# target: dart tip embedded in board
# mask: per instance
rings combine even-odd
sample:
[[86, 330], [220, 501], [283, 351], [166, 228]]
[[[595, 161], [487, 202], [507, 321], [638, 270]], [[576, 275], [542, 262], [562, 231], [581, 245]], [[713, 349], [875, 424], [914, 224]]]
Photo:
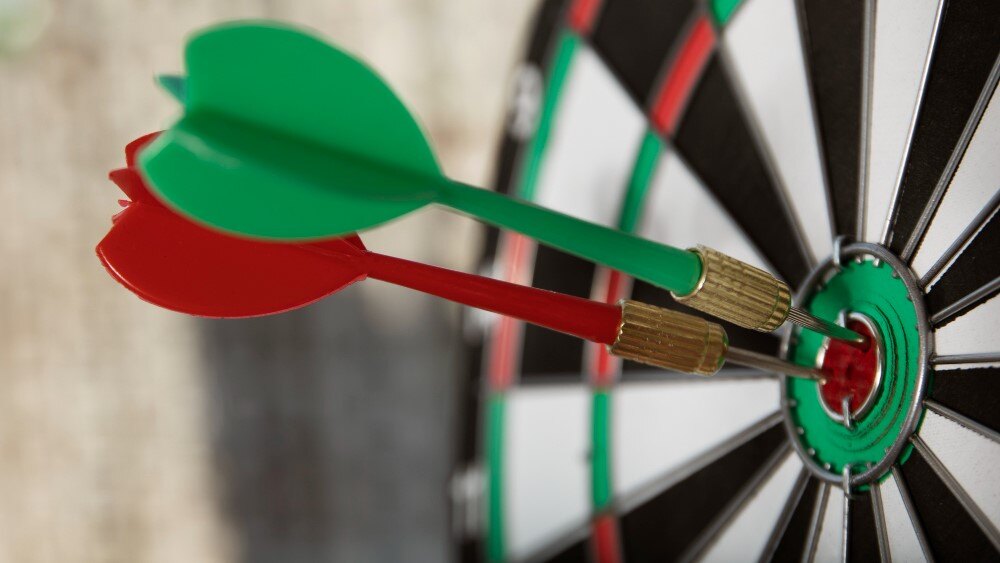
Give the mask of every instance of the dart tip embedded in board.
[[808, 329], [833, 339], [840, 340], [856, 345], [861, 346], [865, 345], [867, 341], [866, 337], [848, 328], [817, 317], [797, 307], [792, 307], [789, 311], [787, 319], [789, 322]]
[[775, 357], [743, 349], [730, 347], [726, 354], [726, 360], [735, 364], [771, 372], [781, 373], [787, 376], [812, 380], [822, 385], [826, 380], [822, 372], [818, 369], [800, 365]]
[[727, 335], [721, 326], [698, 317], [630, 300], [623, 300], [620, 304], [622, 312], [617, 340], [608, 348], [611, 353], [619, 357], [671, 370], [702, 375], [714, 375], [723, 365], [728, 343]]
[[608, 347], [611, 353], [619, 357], [675, 371], [710, 376], [718, 372], [725, 362], [811, 380], [824, 385], [826, 379], [820, 370], [800, 365], [775, 357], [729, 346], [727, 334], [722, 326], [699, 317], [630, 300], [620, 302], [622, 313], [617, 339]]
[[847, 341], [856, 344], [864, 344], [864, 337], [845, 327], [818, 318], [803, 310], [792, 305], [789, 286], [768, 272], [713, 249], [700, 245], [690, 249], [701, 261], [701, 276], [694, 290], [684, 295], [674, 294], [675, 299], [688, 306], [743, 327], [763, 332], [770, 332], [778, 329], [787, 321], [835, 339]]

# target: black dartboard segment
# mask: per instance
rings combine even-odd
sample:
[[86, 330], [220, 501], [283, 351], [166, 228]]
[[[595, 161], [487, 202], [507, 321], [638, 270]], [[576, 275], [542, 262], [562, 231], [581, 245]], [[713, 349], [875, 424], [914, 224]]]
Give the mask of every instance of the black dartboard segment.
[[930, 398], [938, 403], [991, 429], [1000, 432], [1000, 409], [997, 405], [1000, 397], [1000, 367], [983, 367], [979, 368], [937, 371]]
[[880, 561], [880, 555], [872, 499], [870, 491], [853, 493], [848, 505], [848, 543], [847, 560], [853, 562]]
[[[553, 376], [579, 379], [583, 368], [584, 340], [531, 325], [525, 326], [522, 357], [522, 380], [527, 381], [541, 375], [548, 380]], [[532, 286], [589, 299], [595, 271], [593, 263], [539, 244], [537, 249]]]
[[639, 105], [645, 106], [671, 50], [674, 46], [696, 4], [693, 0], [675, 0], [660, 2], [650, 2], [646, 0], [607, 0], [604, 4], [592, 37], [593, 44]]
[[763, 433], [620, 517], [623, 547], [627, 561], [675, 561], [730, 501], [787, 440], [782, 427], [777, 425]]
[[726, 75], [717, 57], [712, 58], [693, 94], [675, 141], [678, 149], [705, 184], [783, 278], [794, 287], [800, 283], [809, 271], [809, 260], [797, 243], [798, 235], [777, 187], [768, 174], [734, 95], [731, 81]]
[[[1000, 212], [992, 216], [952, 263], [948, 267], [927, 294], [927, 305], [930, 316], [934, 316], [1000, 276]], [[936, 322], [938, 326], [943, 326], [963, 312], [987, 300], [1000, 291], [999, 287], [992, 291], [985, 293], [959, 310]]]
[[898, 254], [903, 251], [953, 152], [959, 145], [959, 139], [971, 116], [1000, 51], [1000, 2], [951, 1], [947, 3], [942, 18], [917, 123], [902, 178], [899, 194], [900, 204], [896, 209], [890, 233], [890, 248]]
[[[458, 441], [456, 450], [457, 462], [461, 465], [474, 463], [478, 454], [477, 442], [479, 434], [479, 423], [477, 410], [470, 405], [476, 405], [477, 397], [481, 391], [478, 384], [478, 379], [473, 377], [465, 377], [458, 383], [457, 399], [459, 403], [458, 413], [461, 418], [461, 424], [456, 430], [456, 437]], [[477, 342], [469, 343], [465, 349], [466, 353], [464, 359], [466, 363], [464, 374], [478, 374], [482, 368], [484, 345], [481, 339]]]
[[809, 533], [811, 520], [817, 502], [820, 490], [820, 482], [812, 477], [807, 484], [777, 545], [771, 560], [777, 562], [799, 563], [802, 559], [802, 555], [805, 551]]
[[580, 540], [572, 544], [546, 560], [549, 563], [591, 563], [589, 546], [587, 540]]
[[995, 560], [997, 554], [989, 540], [919, 452], [915, 450], [901, 469], [905, 484], [918, 514], [926, 537], [933, 555], [938, 561], [988, 561]]
[[799, 11], [804, 37], [805, 54], [814, 97], [817, 123], [822, 139], [823, 158], [827, 173], [835, 227], [838, 234], [856, 236], [859, 209], [858, 190], [860, 172], [862, 119], [864, 32], [866, 0], [844, 0], [833, 2], [826, 0], [799, 0]]

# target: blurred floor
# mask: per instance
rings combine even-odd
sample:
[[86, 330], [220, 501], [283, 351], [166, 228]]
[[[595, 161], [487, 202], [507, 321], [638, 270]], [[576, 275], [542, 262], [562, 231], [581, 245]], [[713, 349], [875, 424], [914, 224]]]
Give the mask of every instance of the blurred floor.
[[[112, 282], [93, 256], [93, 246], [107, 230], [117, 195], [106, 171], [122, 165], [122, 146], [134, 137], [168, 124], [177, 107], [151, 84], [153, 73], [180, 70], [184, 36], [192, 29], [225, 19], [267, 17], [307, 24], [373, 63], [423, 119], [450, 175], [475, 184], [488, 181], [509, 76], [533, 0], [331, 0], [304, 2], [266, 0], [88, 1], [0, 0], [0, 460], [0, 561], [437, 561], [447, 558], [446, 483], [450, 453], [458, 309], [379, 282], [366, 283], [308, 309], [278, 317], [245, 321], [196, 321], [146, 305]], [[480, 236], [472, 222], [430, 209], [366, 236], [370, 246], [386, 253], [468, 269]]]

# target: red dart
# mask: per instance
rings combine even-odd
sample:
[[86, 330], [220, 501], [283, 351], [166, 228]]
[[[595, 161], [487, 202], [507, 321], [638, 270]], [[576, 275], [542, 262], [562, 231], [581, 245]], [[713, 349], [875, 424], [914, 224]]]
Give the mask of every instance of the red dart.
[[632, 301], [612, 305], [369, 252], [357, 235], [313, 243], [281, 243], [239, 238], [203, 227], [171, 211], [153, 196], [135, 167], [136, 153], [156, 136], [155, 132], [130, 142], [126, 148], [126, 168], [112, 171], [109, 175], [129, 199], [119, 201], [126, 208], [113, 217], [113, 227], [96, 248], [99, 259], [113, 277], [144, 300], [175, 311], [204, 317], [233, 318], [268, 315], [303, 307], [367, 277], [377, 279], [607, 345], [613, 355], [665, 368], [704, 375], [714, 374], [722, 365], [729, 351], [731, 362], [818, 379], [814, 371], [729, 346], [723, 327], [697, 317]]
[[356, 235], [319, 243], [297, 244], [264, 242], [233, 237], [193, 223], [163, 206], [150, 192], [135, 167], [135, 154], [156, 136], [155, 132], [131, 142], [126, 148], [126, 168], [112, 171], [109, 176], [128, 197], [123, 211], [114, 216], [112, 229], [97, 246], [97, 255], [112, 276], [145, 301], [175, 311], [204, 317], [233, 318], [267, 315], [303, 307], [366, 277], [378, 279], [601, 343], [611, 345], [616, 341], [622, 318], [621, 307], [386, 256], [368, 251]]

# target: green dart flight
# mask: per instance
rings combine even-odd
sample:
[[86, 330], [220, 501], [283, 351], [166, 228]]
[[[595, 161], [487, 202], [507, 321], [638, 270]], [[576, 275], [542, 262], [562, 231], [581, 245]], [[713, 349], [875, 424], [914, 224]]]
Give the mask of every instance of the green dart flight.
[[210, 227], [248, 237], [287, 241], [322, 239], [369, 229], [434, 202], [670, 290], [691, 306], [750, 328], [769, 332], [782, 324], [790, 312], [788, 287], [766, 273], [706, 248], [693, 251], [674, 248], [590, 223], [519, 200], [451, 180], [442, 173], [429, 142], [413, 116], [382, 79], [362, 62], [310, 33], [267, 21], [214, 26], [192, 36], [186, 50], [187, 78], [160, 76], [160, 83], [185, 106], [182, 117], [139, 155], [140, 169], [158, 196], [177, 211]]

